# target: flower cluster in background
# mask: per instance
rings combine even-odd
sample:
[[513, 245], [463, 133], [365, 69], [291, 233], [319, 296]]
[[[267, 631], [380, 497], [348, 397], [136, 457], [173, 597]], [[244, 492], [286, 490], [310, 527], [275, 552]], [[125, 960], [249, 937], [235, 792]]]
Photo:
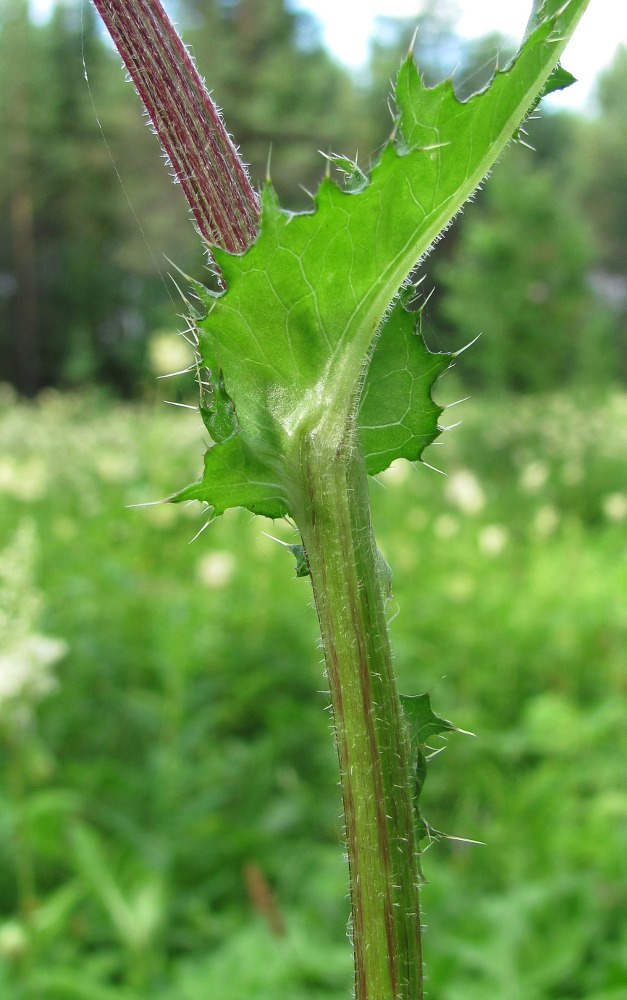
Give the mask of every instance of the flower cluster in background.
[[22, 711], [53, 691], [58, 682], [52, 668], [67, 652], [68, 647], [65, 641], [42, 634], [37, 630], [42, 606], [42, 597], [35, 584], [36, 528], [34, 520], [24, 518], [20, 523], [9, 543], [0, 553], [0, 718], [18, 704]]

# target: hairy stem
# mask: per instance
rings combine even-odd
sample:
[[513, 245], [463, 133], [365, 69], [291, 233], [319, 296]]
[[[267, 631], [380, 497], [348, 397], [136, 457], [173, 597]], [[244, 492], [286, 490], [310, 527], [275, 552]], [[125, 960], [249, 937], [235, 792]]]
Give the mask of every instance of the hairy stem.
[[350, 880], [356, 1000], [422, 1000], [422, 963], [417, 868], [407, 738], [394, 678], [378, 555], [371, 527], [366, 469], [349, 432], [331, 455], [308, 436], [301, 448], [302, 493], [295, 518], [302, 535], [310, 569], [327, 667], [341, 776]]
[[185, 46], [158, 0], [93, 0], [127, 68], [182, 187], [200, 231], [209, 244], [221, 247], [231, 252], [242, 252], [253, 242], [258, 232], [259, 204], [242, 161], [224, 126], [218, 109], [212, 100]]

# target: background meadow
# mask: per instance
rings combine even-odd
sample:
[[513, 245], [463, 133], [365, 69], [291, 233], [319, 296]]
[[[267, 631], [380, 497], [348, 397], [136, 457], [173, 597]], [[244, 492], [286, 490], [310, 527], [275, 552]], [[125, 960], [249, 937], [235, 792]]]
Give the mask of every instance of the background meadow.
[[[195, 473], [202, 435], [193, 413], [149, 404], [113, 404], [93, 396], [42, 394], [35, 404], [20, 403], [5, 389], [0, 420], [0, 523], [6, 540], [0, 562], [0, 619], [7, 661], [33, 679], [12, 697], [10, 672], [0, 688], [0, 720], [6, 781], [0, 801], [1, 882], [0, 981], [9, 997], [215, 998], [284, 1000], [346, 997], [350, 953], [343, 941], [348, 911], [336, 773], [323, 673], [307, 580], [295, 579], [291, 553], [267, 535], [293, 542], [290, 527], [231, 512], [191, 542], [203, 522], [199, 506], [128, 506], [164, 496]], [[402, 691], [431, 690], [436, 709], [479, 739], [455, 734], [432, 768], [426, 792], [428, 818], [435, 828], [485, 844], [433, 843], [425, 857], [430, 993], [445, 1000], [495, 997], [619, 1000], [627, 983], [624, 860], [627, 843], [627, 793], [624, 786], [627, 553], [627, 395], [616, 391], [593, 402], [560, 394], [518, 400], [516, 406], [470, 400], [451, 410], [464, 418], [428, 455], [448, 476], [400, 463], [372, 485], [375, 516], [383, 553], [394, 568], [394, 598], [389, 606]]]

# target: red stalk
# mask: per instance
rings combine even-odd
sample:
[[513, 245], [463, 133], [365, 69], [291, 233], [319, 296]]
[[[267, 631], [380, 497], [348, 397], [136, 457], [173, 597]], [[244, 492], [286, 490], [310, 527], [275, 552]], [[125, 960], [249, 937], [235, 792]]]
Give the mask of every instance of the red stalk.
[[259, 202], [240, 157], [224, 126], [219, 110], [212, 100], [194, 63], [159, 0], [93, 0], [130, 75], [185, 194], [201, 234], [209, 243], [233, 252], [243, 252], [256, 238], [259, 222]]

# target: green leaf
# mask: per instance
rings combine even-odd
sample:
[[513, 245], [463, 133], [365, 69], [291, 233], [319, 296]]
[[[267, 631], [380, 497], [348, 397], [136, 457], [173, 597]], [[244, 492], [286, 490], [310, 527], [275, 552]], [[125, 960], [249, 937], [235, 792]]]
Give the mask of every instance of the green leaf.
[[[577, 82], [575, 77], [566, 70], [558, 63], [547, 80], [544, 86], [534, 101], [528, 112], [528, 117], [532, 114], [538, 106], [543, 98], [552, 93], [565, 89], [573, 84]], [[521, 125], [516, 131], [514, 135], [515, 139], [522, 140], [522, 134], [524, 130]]]
[[427, 775], [429, 761], [441, 751], [437, 750], [430, 754], [426, 752], [429, 748], [427, 744], [429, 739], [453, 731], [466, 735], [474, 735], [459, 728], [449, 721], [437, 715], [431, 707], [431, 697], [429, 693], [415, 696], [399, 695], [410, 741], [412, 766], [414, 775], [414, 803], [416, 835], [419, 843], [426, 839], [430, 841], [437, 838], [456, 839], [433, 828], [424, 818], [420, 801]]
[[198, 370], [198, 377], [200, 393], [199, 410], [204, 423], [214, 442], [220, 444], [230, 439], [238, 430], [238, 424], [233, 405], [224, 385], [223, 373], [219, 371], [217, 375], [208, 367]]
[[419, 328], [421, 313], [407, 311], [400, 299], [384, 323], [370, 365], [361, 397], [357, 420], [358, 438], [366, 463], [367, 471], [373, 475], [388, 468], [394, 459], [403, 458], [413, 461], [419, 460], [424, 448], [433, 441], [438, 432], [438, 418], [444, 410], [432, 400], [431, 389], [435, 382], [450, 366], [453, 355], [431, 353], [425, 345]]
[[309, 567], [305, 550], [303, 545], [298, 543], [289, 544], [288, 547], [295, 559], [295, 570], [297, 578], [308, 577], [310, 573]]
[[431, 707], [431, 697], [429, 693], [413, 696], [404, 695], [400, 696], [403, 712], [408, 726], [412, 751], [424, 747], [429, 739], [433, 736], [453, 731], [462, 732], [455, 725], [434, 713]]
[[484, 178], [542, 90], [588, 1], [574, 0], [558, 5], [550, 1], [534, 6], [533, 27], [513, 64], [498, 72], [488, 88], [463, 103], [456, 98], [450, 79], [431, 89], [425, 87], [410, 57], [400, 66], [395, 95], [397, 114], [394, 133], [368, 177], [345, 157], [331, 158], [349, 179], [343, 188], [326, 176], [315, 195], [313, 212], [294, 215], [281, 209], [270, 184], [263, 191], [260, 233], [254, 244], [241, 256], [213, 249], [227, 289], [222, 294], [202, 296], [208, 314], [199, 323], [199, 365], [209, 370], [209, 390], [202, 402], [203, 417], [214, 442], [206, 456], [203, 478], [172, 499], [200, 498], [219, 513], [234, 505], [271, 517], [283, 516], [298, 506], [304, 474], [300, 466], [303, 440], [320, 451], [321, 461], [332, 461], [340, 448], [357, 435], [369, 472], [381, 471], [399, 456], [415, 460], [437, 433], [438, 409], [430, 397], [433, 383], [451, 359], [428, 353], [400, 304], [392, 306], [414, 268]]
[[565, 89], [577, 82], [575, 77], [558, 63], [546, 83], [542, 90], [541, 97], [545, 97], [549, 94]]
[[207, 502], [216, 516], [232, 507], [244, 507], [256, 514], [262, 514], [271, 518], [285, 517], [289, 509], [288, 500], [283, 484], [273, 468], [271, 457], [266, 464], [260, 444], [256, 453], [243, 434], [238, 433], [222, 444], [216, 444], [206, 451], [204, 459], [204, 474], [202, 480], [183, 489], [173, 499], [178, 502], [192, 500], [199, 500]]
[[344, 174], [344, 189], [351, 193], [356, 193], [362, 190], [368, 184], [368, 179], [357, 163], [344, 156], [338, 155], [333, 155], [328, 157], [329, 161], [339, 170]]

